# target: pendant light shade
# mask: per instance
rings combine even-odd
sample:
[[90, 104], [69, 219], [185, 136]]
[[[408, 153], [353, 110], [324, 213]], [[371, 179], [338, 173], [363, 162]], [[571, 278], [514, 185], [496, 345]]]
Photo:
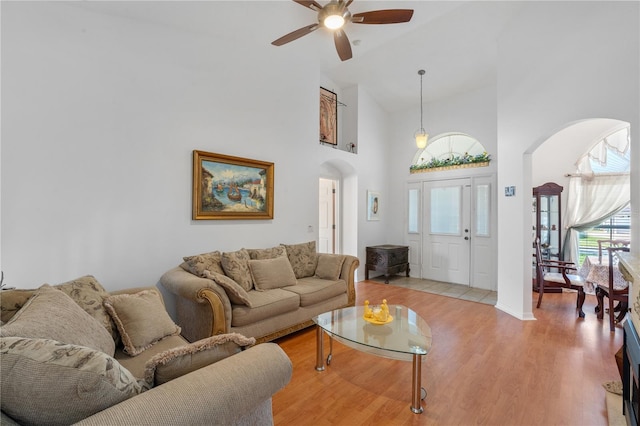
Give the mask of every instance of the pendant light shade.
[[423, 126], [423, 75], [425, 74], [425, 70], [419, 70], [418, 73], [420, 76], [420, 128], [415, 132], [414, 136], [417, 148], [419, 149], [423, 149], [426, 147], [428, 140], [428, 135], [425, 130]]

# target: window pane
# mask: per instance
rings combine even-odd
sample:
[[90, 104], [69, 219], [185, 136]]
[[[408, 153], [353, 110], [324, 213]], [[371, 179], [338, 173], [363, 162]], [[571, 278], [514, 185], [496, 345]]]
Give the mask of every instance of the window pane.
[[476, 186], [476, 236], [490, 236], [490, 184], [484, 184]]
[[418, 189], [410, 189], [408, 195], [408, 233], [419, 233], [418, 224], [419, 205], [418, 202]]
[[431, 222], [431, 226], [430, 230], [432, 234], [437, 234], [460, 235], [461, 197], [461, 187], [455, 185], [454, 187], [436, 188], [431, 188], [431, 210], [430, 214]]

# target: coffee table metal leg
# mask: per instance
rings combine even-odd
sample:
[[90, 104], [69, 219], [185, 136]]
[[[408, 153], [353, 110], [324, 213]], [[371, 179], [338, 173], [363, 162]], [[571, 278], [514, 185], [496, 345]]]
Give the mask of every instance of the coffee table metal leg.
[[325, 369], [324, 365], [323, 348], [323, 331], [320, 326], [316, 326], [316, 344], [317, 348], [316, 359], [316, 365], [315, 369], [318, 371], [324, 371]]
[[422, 391], [421, 384], [421, 360], [422, 355], [415, 354], [413, 355], [412, 384], [412, 398], [411, 411], [416, 414], [419, 414], [423, 412], [423, 409], [421, 405], [421, 395]]

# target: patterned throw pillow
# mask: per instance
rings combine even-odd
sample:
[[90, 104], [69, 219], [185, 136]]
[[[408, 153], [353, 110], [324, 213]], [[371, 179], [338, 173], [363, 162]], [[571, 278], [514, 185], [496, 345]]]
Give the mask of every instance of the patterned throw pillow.
[[262, 259], [272, 259], [278, 257], [286, 256], [286, 251], [284, 246], [277, 246], [272, 248], [262, 249], [248, 249], [249, 254], [251, 259], [261, 260]]
[[145, 364], [145, 381], [151, 385], [159, 385], [223, 359], [239, 352], [244, 348], [255, 344], [255, 338], [249, 338], [237, 333], [230, 333], [209, 337], [192, 343], [167, 350], [156, 355]]
[[285, 247], [288, 258], [295, 274], [296, 278], [301, 278], [313, 276], [315, 273], [317, 262], [316, 244], [314, 240], [309, 242], [293, 245], [280, 244]]
[[225, 274], [239, 284], [245, 291], [249, 291], [253, 288], [253, 284], [248, 265], [250, 258], [248, 251], [245, 249], [241, 249], [234, 252], [223, 252], [221, 262]]
[[166, 311], [160, 295], [154, 290], [144, 290], [134, 294], [122, 294], [111, 296], [104, 301], [104, 305], [116, 324], [124, 345], [124, 352], [132, 356], [138, 355], [160, 340], [168, 336], [180, 334], [181, 330], [171, 319]]
[[3, 384], [0, 388], [3, 411], [21, 424], [72, 424], [140, 393], [148, 389], [147, 383], [139, 381], [113, 358], [105, 353], [82, 346], [62, 343], [53, 340], [21, 337], [1, 337], [0, 342], [0, 377]]
[[183, 257], [184, 262], [180, 266], [185, 270], [197, 276], [204, 277], [204, 271], [209, 271], [224, 275], [224, 271], [221, 264], [222, 254], [218, 251], [212, 251], [214, 252], [199, 254], [199, 255]]
[[[110, 295], [97, 280], [94, 276], [88, 275], [70, 281], [53, 286], [53, 288], [60, 290], [69, 296], [83, 309], [90, 315], [100, 322], [109, 332], [114, 340], [118, 339], [117, 329], [103, 306], [102, 301]], [[1, 320], [6, 323], [18, 311], [37, 290], [33, 289], [28, 290], [22, 289], [2, 291], [1, 306]]]
[[224, 288], [225, 292], [233, 304], [243, 304], [249, 307], [252, 307], [248, 294], [240, 285], [226, 275], [216, 273], [205, 270], [204, 272], [205, 278], [211, 279], [219, 285]]
[[113, 357], [115, 350], [115, 342], [107, 330], [94, 318], [85, 311], [65, 293], [45, 284], [37, 290], [34, 294], [0, 331], [0, 336], [16, 336], [54, 340], [65, 343], [84, 346], [101, 351]]

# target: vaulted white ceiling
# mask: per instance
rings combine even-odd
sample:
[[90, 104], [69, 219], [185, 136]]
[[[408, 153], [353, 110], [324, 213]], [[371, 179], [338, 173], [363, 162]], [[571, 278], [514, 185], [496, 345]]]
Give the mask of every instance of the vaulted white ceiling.
[[385, 25], [364, 25], [350, 24], [344, 29], [352, 44], [353, 58], [342, 63], [337, 56], [331, 34], [323, 28], [278, 48], [269, 43], [294, 30], [316, 22], [315, 12], [292, 1], [237, 1], [202, 1], [196, 2], [162, 1], [78, 2], [71, 4], [92, 12], [164, 26], [177, 30], [197, 33], [232, 45], [240, 52], [245, 46], [273, 50], [274, 60], [293, 61], [316, 61], [319, 71], [342, 88], [358, 84], [362, 86], [389, 112], [419, 105], [419, 69], [426, 69], [424, 80], [424, 98], [427, 102], [493, 84], [496, 78], [497, 38], [509, 19], [521, 9], [522, 2], [395, 1], [354, 1], [349, 8], [352, 13], [395, 8], [414, 9], [413, 19], [409, 23]]

